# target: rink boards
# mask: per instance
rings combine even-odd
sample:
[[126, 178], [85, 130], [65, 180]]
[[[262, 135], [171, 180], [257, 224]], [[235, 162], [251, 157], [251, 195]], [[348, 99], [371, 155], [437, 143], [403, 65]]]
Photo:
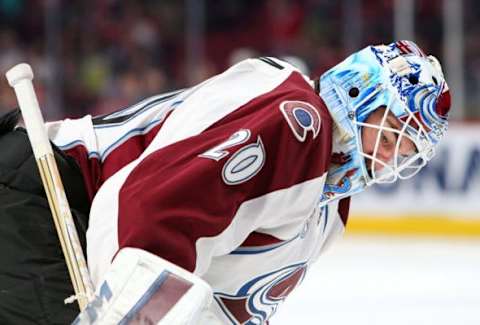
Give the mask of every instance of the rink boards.
[[353, 233], [421, 234], [437, 235], [471, 236], [480, 237], [480, 123], [451, 123], [447, 136], [440, 144], [433, 161], [411, 180], [401, 181], [391, 185], [376, 186], [368, 191], [358, 195], [352, 201], [352, 208], [346, 232]]

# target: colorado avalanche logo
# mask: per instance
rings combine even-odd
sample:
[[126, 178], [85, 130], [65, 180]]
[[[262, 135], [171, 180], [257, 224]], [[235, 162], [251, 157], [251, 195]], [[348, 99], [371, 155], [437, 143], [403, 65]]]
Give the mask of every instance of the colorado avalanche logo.
[[251, 325], [257, 325], [264, 324], [276, 311], [278, 306], [303, 279], [305, 275], [307, 265], [304, 263], [289, 266], [253, 279], [241, 287], [235, 295], [230, 295], [217, 292], [213, 295], [216, 301], [225, 314], [230, 320], [232, 324]]
[[319, 134], [321, 121], [320, 115], [317, 109], [312, 105], [308, 103], [300, 101], [285, 101], [280, 104], [280, 109], [282, 113], [287, 121], [295, 136], [300, 142], [304, 142], [306, 138], [308, 131], [312, 131], [314, 139]]

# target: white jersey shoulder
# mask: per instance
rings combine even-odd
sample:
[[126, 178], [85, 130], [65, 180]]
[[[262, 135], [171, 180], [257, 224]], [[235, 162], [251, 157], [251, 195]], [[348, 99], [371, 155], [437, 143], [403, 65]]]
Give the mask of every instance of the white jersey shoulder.
[[[164, 120], [173, 109], [182, 107], [183, 113], [176, 113], [172, 123], [162, 131], [162, 138], [168, 134], [176, 136], [168, 137], [170, 143], [177, 141], [186, 135], [188, 126], [197, 124], [203, 129], [252, 99], [272, 90], [284, 81], [293, 72], [301, 72], [296, 68], [287, 62], [271, 57], [261, 57], [242, 61], [231, 67], [224, 72], [209, 79], [193, 87], [152, 96], [130, 106], [102, 116], [93, 117], [88, 115], [78, 119], [68, 119], [52, 122], [46, 124], [50, 139], [62, 150], [67, 150], [79, 144], [85, 146], [90, 157], [95, 157], [102, 161], [117, 147], [133, 136], [145, 134]], [[180, 123], [183, 132], [178, 132]], [[232, 96], [224, 95], [232, 92]], [[308, 77], [302, 76], [308, 81]]]

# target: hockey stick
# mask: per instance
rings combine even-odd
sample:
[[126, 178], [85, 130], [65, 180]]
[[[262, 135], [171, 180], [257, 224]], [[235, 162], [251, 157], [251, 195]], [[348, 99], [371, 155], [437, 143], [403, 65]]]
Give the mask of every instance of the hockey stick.
[[10, 86], [14, 88], [34, 154], [40, 173], [61, 245], [80, 310], [85, 308], [89, 300], [93, 299], [94, 291], [83, 252], [80, 243], [60, 176], [54, 157], [51, 145], [48, 138], [43, 119], [32, 83], [33, 75], [32, 68], [27, 64], [23, 63], [15, 66], [5, 74]]

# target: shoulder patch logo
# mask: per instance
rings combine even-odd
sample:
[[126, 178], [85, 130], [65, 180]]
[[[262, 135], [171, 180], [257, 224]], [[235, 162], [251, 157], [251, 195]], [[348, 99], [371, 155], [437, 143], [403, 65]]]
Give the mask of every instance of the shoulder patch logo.
[[321, 122], [320, 114], [317, 108], [311, 104], [301, 101], [285, 101], [280, 104], [280, 110], [287, 121], [288, 124], [295, 136], [300, 142], [304, 142], [306, 139], [308, 131], [312, 131], [314, 139], [319, 135]]

